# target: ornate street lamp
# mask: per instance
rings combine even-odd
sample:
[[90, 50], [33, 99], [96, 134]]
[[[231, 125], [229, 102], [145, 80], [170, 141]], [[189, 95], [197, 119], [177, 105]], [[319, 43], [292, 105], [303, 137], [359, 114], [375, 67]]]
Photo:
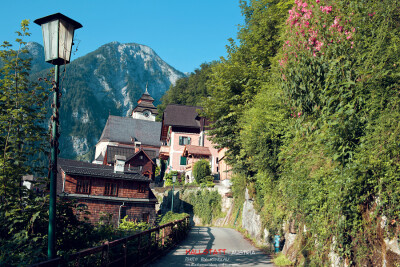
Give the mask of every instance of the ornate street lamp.
[[171, 212], [173, 212], [173, 208], [174, 196], [174, 185], [176, 181], [177, 175], [178, 174], [173, 174], [172, 177], [173, 186], [172, 195], [171, 210]]
[[51, 139], [51, 151], [50, 174], [50, 192], [49, 215], [48, 240], [48, 258], [51, 259], [56, 257], [55, 243], [56, 243], [55, 232], [56, 220], [56, 203], [57, 167], [58, 139], [59, 135], [58, 131], [59, 121], [59, 114], [58, 110], [60, 106], [59, 99], [59, 66], [69, 63], [73, 44], [74, 30], [82, 27], [82, 25], [60, 13], [56, 13], [36, 20], [34, 22], [42, 27], [45, 55], [45, 61], [55, 65], [55, 80], [53, 84], [54, 95], [52, 104], [53, 112], [51, 124], [52, 124]]

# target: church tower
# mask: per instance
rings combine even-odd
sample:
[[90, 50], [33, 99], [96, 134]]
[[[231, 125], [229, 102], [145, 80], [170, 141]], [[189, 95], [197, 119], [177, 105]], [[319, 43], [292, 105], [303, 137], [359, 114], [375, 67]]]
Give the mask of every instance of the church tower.
[[156, 115], [158, 114], [157, 109], [153, 104], [154, 100], [150, 95], [148, 92], [147, 87], [147, 83], [146, 86], [146, 90], [137, 102], [137, 106], [133, 109], [132, 114], [132, 118], [137, 119], [153, 121], [155, 121]]

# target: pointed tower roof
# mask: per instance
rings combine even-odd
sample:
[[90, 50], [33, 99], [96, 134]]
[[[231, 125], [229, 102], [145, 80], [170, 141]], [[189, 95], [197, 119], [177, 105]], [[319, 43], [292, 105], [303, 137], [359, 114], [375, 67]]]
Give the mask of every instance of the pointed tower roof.
[[148, 92], [148, 83], [146, 83], [146, 89], [144, 93], [143, 93], [141, 97], [138, 101], [138, 103], [139, 105], [141, 101], [147, 101], [152, 103], [153, 101], [154, 103], [154, 100], [150, 95]]
[[148, 84], [146, 84], [146, 89], [145, 91], [137, 102], [138, 103], [136, 107], [133, 109], [132, 114], [133, 116], [133, 113], [140, 113], [146, 110], [149, 110], [152, 114], [157, 115], [158, 113], [157, 108], [154, 106], [153, 101], [154, 103], [154, 98], [152, 98], [148, 91]]

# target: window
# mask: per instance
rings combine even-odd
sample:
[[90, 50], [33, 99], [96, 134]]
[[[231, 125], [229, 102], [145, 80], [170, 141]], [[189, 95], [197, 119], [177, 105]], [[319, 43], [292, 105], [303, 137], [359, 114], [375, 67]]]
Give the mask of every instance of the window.
[[139, 193], [145, 193], [146, 191], [146, 186], [141, 184], [140, 186], [139, 184]]
[[77, 181], [76, 188], [76, 193], [86, 194], [90, 194], [90, 180], [87, 180], [81, 179]]
[[180, 159], [180, 165], [187, 165], [187, 157], [181, 156]]
[[125, 206], [121, 206], [120, 214], [120, 218], [121, 220], [125, 218], [126, 215], [127, 217], [127, 207]]
[[179, 139], [179, 145], [190, 145], [191, 141], [191, 138], [190, 137], [180, 136]]
[[104, 195], [111, 196], [117, 196], [118, 190], [117, 185], [116, 183], [112, 183], [108, 182], [109, 183], [105, 183], [105, 188]]

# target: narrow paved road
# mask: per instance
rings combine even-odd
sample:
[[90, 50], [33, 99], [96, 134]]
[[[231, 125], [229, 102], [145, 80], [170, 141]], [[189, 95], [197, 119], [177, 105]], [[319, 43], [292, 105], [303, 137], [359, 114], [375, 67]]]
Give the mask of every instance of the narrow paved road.
[[170, 251], [167, 255], [148, 265], [149, 266], [159, 267], [172, 266], [176, 267], [183, 266], [273, 266], [270, 257], [255, 247], [248, 241], [242, 237], [240, 233], [233, 229], [213, 227], [193, 227], [188, 236], [178, 247]]

